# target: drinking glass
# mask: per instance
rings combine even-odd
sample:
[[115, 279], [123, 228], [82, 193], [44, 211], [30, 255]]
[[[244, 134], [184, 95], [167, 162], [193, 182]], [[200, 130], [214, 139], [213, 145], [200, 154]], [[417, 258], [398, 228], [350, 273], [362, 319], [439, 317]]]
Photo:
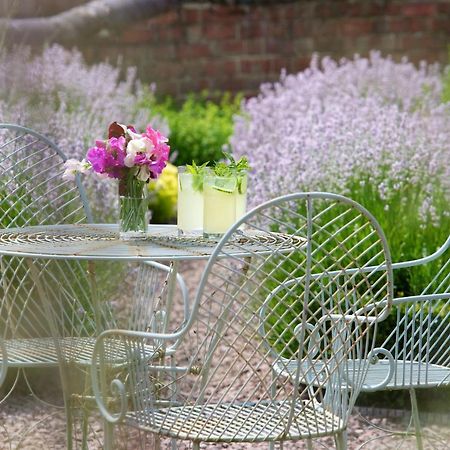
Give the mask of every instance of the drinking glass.
[[204, 206], [203, 233], [205, 237], [219, 237], [224, 234], [229, 227], [236, 221], [236, 197], [237, 179], [235, 175], [224, 177], [216, 176], [214, 173], [210, 172], [205, 175], [204, 182]]
[[247, 203], [247, 172], [241, 172], [237, 174], [237, 178], [236, 201], [236, 221], [240, 219], [241, 217], [245, 215], [246, 211]]
[[192, 233], [194, 234], [201, 233], [203, 228], [203, 211], [204, 207], [203, 190], [203, 175], [199, 175], [186, 172], [186, 168], [183, 166], [178, 168], [178, 192], [177, 215], [177, 227], [180, 234], [187, 234]]

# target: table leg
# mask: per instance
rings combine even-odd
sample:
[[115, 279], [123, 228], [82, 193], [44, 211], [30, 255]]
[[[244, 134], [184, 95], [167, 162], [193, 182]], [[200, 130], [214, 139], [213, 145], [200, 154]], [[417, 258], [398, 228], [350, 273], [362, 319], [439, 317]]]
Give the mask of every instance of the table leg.
[[[40, 278], [40, 273], [33, 260], [27, 257], [27, 264], [30, 270], [31, 277], [36, 287], [38, 295], [44, 308], [49, 324], [50, 330], [52, 334], [59, 361], [59, 368], [64, 401], [66, 416], [67, 449], [72, 450], [73, 446], [73, 421], [71, 407], [71, 394], [69, 376], [62, 349], [60, 339], [61, 336], [54, 318], [54, 312], [49, 294], [43, 285]], [[44, 264], [47, 265], [48, 261]]]

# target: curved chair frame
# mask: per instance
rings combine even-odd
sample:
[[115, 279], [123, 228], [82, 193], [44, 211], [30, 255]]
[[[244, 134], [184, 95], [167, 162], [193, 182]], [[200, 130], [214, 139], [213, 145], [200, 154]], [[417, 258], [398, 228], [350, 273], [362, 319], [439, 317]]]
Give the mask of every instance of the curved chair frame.
[[[252, 210], [228, 230], [217, 245], [205, 268], [189, 318], [185, 326], [175, 333], [145, 333], [128, 330], [107, 330], [97, 338], [91, 369], [92, 383], [98, 406], [103, 416], [111, 423], [118, 423], [124, 420], [131, 425], [168, 437], [191, 440], [197, 450], [201, 442], [271, 442], [334, 435], [339, 449], [346, 448], [345, 430], [349, 412], [364, 381], [374, 344], [375, 324], [389, 315], [392, 302], [392, 270], [389, 250], [384, 234], [373, 216], [356, 202], [339, 195], [324, 193], [298, 193], [274, 199]], [[195, 349], [185, 365], [141, 364], [142, 346], [149, 342], [189, 342], [189, 334], [203, 331], [207, 334], [199, 340], [201, 349]], [[193, 382], [199, 390], [192, 389], [184, 401], [158, 400], [154, 393], [155, 385], [149, 382], [153, 373], [176, 375], [180, 382], [187, 377], [198, 377]], [[334, 221], [321, 225], [321, 211], [315, 214], [313, 204], [324, 201], [355, 212], [354, 224], [360, 216], [366, 222], [354, 232], [349, 232], [346, 224], [334, 232], [327, 231]], [[210, 380], [216, 376], [222, 360], [228, 374], [235, 365], [244, 364], [246, 373], [260, 381], [261, 396], [244, 392], [248, 382], [240, 380], [234, 392], [236, 378], [226, 381], [227, 388], [210, 387]], [[303, 312], [286, 325], [294, 332], [286, 341], [275, 333], [278, 325], [285, 325], [285, 314], [277, 311], [281, 301], [290, 312], [288, 296], [280, 296], [274, 306], [268, 301], [278, 288], [276, 284], [289, 292], [289, 299], [298, 288]], [[125, 345], [130, 355], [126, 379], [107, 379], [109, 363], [107, 356], [117, 345]], [[298, 239], [304, 239], [301, 247], [263, 246], [252, 253], [239, 239], [255, 239], [250, 231], [260, 233], [275, 241], [280, 237], [291, 246]], [[296, 201], [307, 209], [305, 215], [299, 214], [305, 224], [292, 226], [270, 214], [276, 209], [294, 211]], [[270, 370], [278, 364], [288, 369], [283, 353], [302, 352], [302, 357], [296, 359], [292, 379]], [[364, 229], [367, 248], [361, 249], [355, 240]], [[359, 266], [348, 278], [344, 268], [351, 260]], [[284, 235], [261, 223], [270, 218], [270, 225], [290, 230]], [[270, 314], [276, 323], [266, 329], [261, 318]], [[114, 409], [106, 402], [108, 386], [116, 400]], [[226, 349], [216, 354], [217, 347], [225, 336]], [[331, 283], [326, 281], [317, 268], [323, 266]], [[302, 350], [315, 345], [320, 355]], [[303, 258], [301, 268], [294, 262], [293, 255]], [[239, 334], [233, 339], [226, 333], [232, 329]], [[304, 277], [293, 276], [297, 270], [304, 270]], [[267, 289], [267, 279], [275, 284], [275, 288]], [[259, 306], [255, 306], [260, 293], [264, 293]], [[250, 353], [251, 362], [243, 356], [249, 348]], [[274, 273], [283, 274], [284, 281], [278, 280]], [[218, 403], [208, 401], [215, 395], [219, 397]], [[163, 391], [160, 380], [156, 384], [159, 393]], [[107, 441], [104, 448], [112, 448], [112, 441]], [[348, 361], [353, 361], [353, 370], [349, 371]], [[225, 397], [231, 392], [231, 400]]]

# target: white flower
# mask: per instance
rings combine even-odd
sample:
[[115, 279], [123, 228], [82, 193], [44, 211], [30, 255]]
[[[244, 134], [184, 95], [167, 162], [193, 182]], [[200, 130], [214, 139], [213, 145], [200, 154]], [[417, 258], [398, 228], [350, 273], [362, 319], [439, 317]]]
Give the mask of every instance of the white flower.
[[141, 136], [137, 139], [133, 139], [129, 141], [126, 150], [127, 155], [124, 160], [125, 166], [129, 167], [133, 167], [135, 158], [138, 153], [146, 153], [152, 151], [154, 147], [152, 142], [146, 137]]
[[136, 177], [141, 181], [145, 181], [144, 182], [148, 180], [150, 176], [150, 173], [148, 167], [145, 165], [141, 166], [140, 166], [137, 175], [136, 173]]
[[90, 169], [90, 164], [84, 158], [81, 162], [75, 159], [68, 159], [64, 164], [65, 170], [62, 176], [63, 179], [70, 180], [74, 180], [76, 173], [85, 173]]
[[131, 130], [132, 129], [127, 128], [126, 131], [126, 132], [131, 139], [132, 140], [137, 140], [142, 138], [142, 135], [140, 133], [136, 133]]

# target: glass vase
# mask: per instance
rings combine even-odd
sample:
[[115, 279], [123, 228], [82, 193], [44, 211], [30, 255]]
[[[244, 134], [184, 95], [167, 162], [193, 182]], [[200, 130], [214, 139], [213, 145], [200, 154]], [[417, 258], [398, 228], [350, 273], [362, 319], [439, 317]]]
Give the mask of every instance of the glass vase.
[[119, 237], [123, 240], [145, 239], [147, 232], [149, 219], [148, 200], [148, 193], [147, 184], [134, 178], [119, 181], [119, 207], [120, 211], [119, 218]]

